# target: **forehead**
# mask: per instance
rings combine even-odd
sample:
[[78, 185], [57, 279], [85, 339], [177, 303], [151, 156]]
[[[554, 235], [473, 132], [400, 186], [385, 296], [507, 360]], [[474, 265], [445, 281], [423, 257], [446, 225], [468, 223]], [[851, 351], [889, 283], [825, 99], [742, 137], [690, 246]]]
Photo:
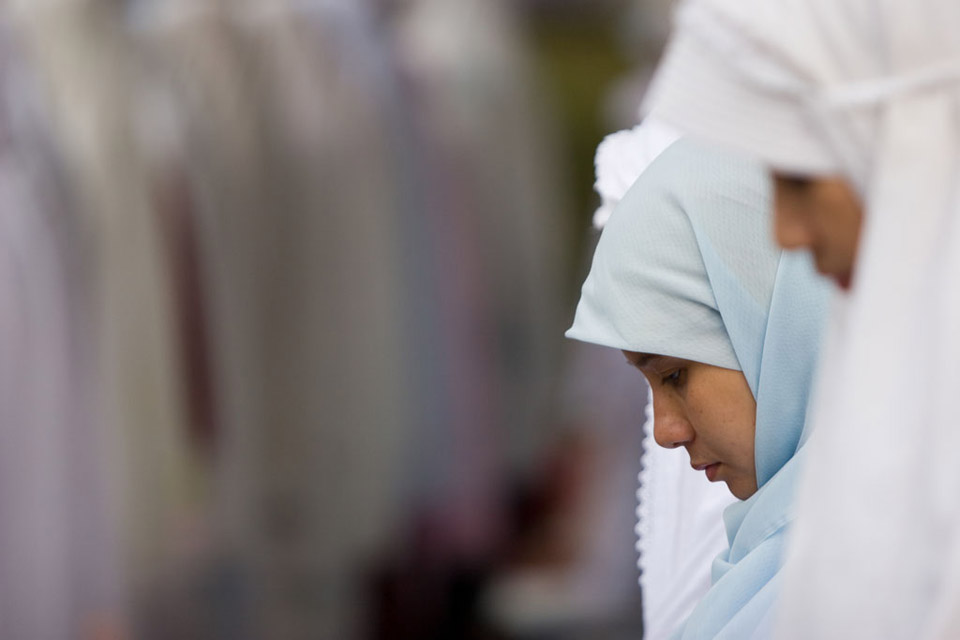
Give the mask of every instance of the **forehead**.
[[655, 354], [635, 353], [628, 356], [628, 360], [635, 366], [640, 367], [648, 366], [657, 362], [663, 359], [663, 356]]
[[678, 360], [677, 359], [662, 355], [628, 351], [624, 350], [623, 352], [629, 364], [639, 368], [647, 368], [654, 367], [668, 361]]

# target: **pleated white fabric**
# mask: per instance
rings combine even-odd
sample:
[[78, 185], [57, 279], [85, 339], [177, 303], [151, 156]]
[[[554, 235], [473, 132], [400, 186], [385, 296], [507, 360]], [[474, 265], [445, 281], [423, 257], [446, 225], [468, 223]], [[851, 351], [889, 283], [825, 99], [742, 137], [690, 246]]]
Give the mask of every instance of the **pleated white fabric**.
[[657, 157], [680, 137], [680, 133], [676, 129], [654, 119], [646, 119], [643, 123], [627, 130], [623, 130], [606, 136], [597, 149], [595, 160], [596, 175], [595, 190], [601, 198], [601, 205], [595, 213], [593, 220], [595, 228], [603, 229], [613, 210], [636, 180]]
[[658, 447], [653, 436], [653, 406], [651, 401], [647, 406], [637, 513], [637, 545], [643, 602], [644, 637], [653, 640], [670, 638], [710, 588], [712, 562], [728, 546], [722, 516], [724, 509], [735, 501], [725, 485], [704, 483], [702, 475], [692, 470], [686, 452]]
[[819, 386], [809, 464], [799, 496], [799, 514], [785, 580], [778, 638], [956, 638], [960, 623], [960, 485], [955, 458], [960, 446], [957, 410], [952, 401], [960, 385], [960, 286], [960, 98], [960, 5], [952, 0], [893, 1], [865, 0], [693, 0], [680, 9], [677, 32], [655, 82], [647, 110], [685, 130], [758, 155], [774, 168], [811, 174], [843, 173], [859, 190], [867, 211], [850, 298], [835, 301]]

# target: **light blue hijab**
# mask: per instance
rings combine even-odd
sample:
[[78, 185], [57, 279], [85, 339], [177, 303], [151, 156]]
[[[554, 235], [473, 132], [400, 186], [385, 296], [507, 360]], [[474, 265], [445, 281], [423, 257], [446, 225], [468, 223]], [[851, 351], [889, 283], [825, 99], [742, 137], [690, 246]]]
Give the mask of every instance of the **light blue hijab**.
[[682, 138], [661, 154], [636, 181], [614, 212], [601, 236], [568, 337], [620, 349], [671, 356], [742, 371], [757, 402], [755, 460], [759, 490], [746, 501], [734, 503], [723, 513], [730, 547], [713, 561], [713, 585], [677, 634], [681, 639], [750, 638], [770, 618], [782, 559], [785, 529], [792, 518], [793, 493], [807, 435], [806, 414], [821, 329], [825, 314], [829, 286], [815, 274], [809, 256], [779, 251], [772, 242], [770, 182], [759, 164]]

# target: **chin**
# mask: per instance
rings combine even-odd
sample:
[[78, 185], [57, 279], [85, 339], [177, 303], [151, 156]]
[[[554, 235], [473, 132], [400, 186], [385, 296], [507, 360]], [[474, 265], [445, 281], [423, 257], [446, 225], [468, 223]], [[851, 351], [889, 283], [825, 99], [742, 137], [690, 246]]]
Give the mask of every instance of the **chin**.
[[734, 496], [740, 500], [746, 500], [756, 493], [757, 489], [756, 485], [746, 486], [747, 483], [739, 482], [727, 482], [727, 486], [729, 490]]
[[845, 291], [849, 291], [851, 286], [852, 280], [852, 274], [849, 272], [845, 272], [847, 273], [835, 274], [832, 276], [837, 285], [841, 290]]

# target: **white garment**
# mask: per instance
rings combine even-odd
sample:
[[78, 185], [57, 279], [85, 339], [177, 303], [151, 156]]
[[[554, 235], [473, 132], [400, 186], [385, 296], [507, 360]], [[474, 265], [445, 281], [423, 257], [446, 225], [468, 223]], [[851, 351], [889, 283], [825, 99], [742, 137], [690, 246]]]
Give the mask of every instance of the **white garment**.
[[[664, 449], [654, 442], [652, 401], [647, 403], [639, 481], [636, 534], [643, 602], [644, 637], [650, 640], [669, 638], [689, 615], [711, 585], [711, 565], [715, 557], [727, 547], [722, 511], [735, 500], [724, 484], [706, 484], [701, 474], [691, 469], [686, 451]], [[601, 197], [601, 205], [594, 217], [594, 224], [601, 228], [625, 193], [659, 154], [677, 140], [679, 134], [668, 125], [649, 119], [641, 125], [606, 137], [597, 150], [596, 163], [597, 176], [596, 189]]]
[[701, 0], [687, 3], [679, 15], [679, 30], [666, 56], [649, 103], [651, 112], [690, 132], [757, 154], [775, 168], [809, 174], [844, 173], [859, 190], [867, 210], [850, 298], [837, 301], [824, 354], [808, 469], [799, 496], [799, 515], [785, 577], [779, 633], [781, 638], [954, 638], [960, 628], [960, 484], [955, 459], [960, 443], [954, 398], [960, 385], [960, 289], [955, 284], [960, 271], [960, 118], [960, 5], [953, 0], [886, 2], [869, 0]]
[[657, 445], [653, 437], [653, 401], [647, 404], [638, 502], [637, 549], [639, 553], [640, 581], [643, 596], [644, 638], [651, 640], [671, 637], [680, 623], [687, 619], [696, 605], [711, 586], [711, 566], [714, 558], [728, 546], [722, 519], [723, 510], [735, 500], [724, 484], [705, 483], [703, 476], [691, 469], [686, 452], [678, 449], [669, 450]]
[[383, 109], [389, 87], [382, 69], [384, 58], [367, 17], [368, 3], [284, 2], [239, 7], [210, 0], [204, 10], [181, 12], [182, 5], [159, 3], [155, 30], [143, 30], [144, 41], [155, 49], [158, 75], [170, 81], [161, 92], [173, 106], [172, 160], [187, 175], [199, 231], [199, 245], [210, 293], [209, 302], [215, 378], [223, 423], [217, 439], [216, 535], [238, 591], [255, 590], [256, 598], [226, 615], [222, 599], [214, 603], [227, 626], [219, 637], [364, 638], [369, 622], [357, 569], [392, 541], [399, 527], [401, 478], [409, 422], [401, 364], [402, 283], [395, 240], [401, 233], [396, 204], [402, 199], [393, 174], [390, 128]]
[[636, 180], [659, 154], [679, 138], [680, 133], [668, 125], [649, 119], [641, 125], [606, 136], [597, 149], [595, 161], [596, 173], [595, 189], [601, 198], [601, 205], [597, 210], [593, 219], [594, 226], [600, 230], [604, 227], [610, 215], [623, 196]]
[[61, 188], [38, 113], [43, 113], [27, 83], [11, 81], [11, 76], [29, 75], [5, 46], [0, 78], [0, 123], [11, 136], [0, 145], [0, 404], [0, 516], [3, 522], [0, 538], [0, 618], [5, 639], [77, 638], [79, 629], [100, 625], [109, 629], [122, 624], [124, 613], [116, 546], [119, 538], [109, 481], [116, 472], [116, 457], [95, 408], [96, 376], [90, 374], [93, 363], [89, 318], [83, 301], [86, 285], [71, 210], [63, 205]]
[[18, 4], [10, 16], [42, 90], [55, 139], [56, 153], [76, 216], [77, 233], [83, 240], [82, 250], [90, 252], [84, 264], [87, 288], [81, 293], [93, 316], [91, 360], [88, 375], [98, 383], [97, 417], [103, 421], [98, 433], [115, 464], [110, 470], [111, 496], [121, 523], [114, 558], [120, 568], [132, 603], [154, 586], [169, 569], [171, 558], [183, 547], [181, 538], [173, 533], [186, 523], [194, 502], [196, 483], [194, 460], [186, 436], [184, 402], [179, 377], [181, 366], [175, 331], [168, 264], [148, 177], [143, 167], [131, 117], [136, 58], [121, 31], [118, 15], [108, 10], [108, 3], [59, 0], [46, 3]]

